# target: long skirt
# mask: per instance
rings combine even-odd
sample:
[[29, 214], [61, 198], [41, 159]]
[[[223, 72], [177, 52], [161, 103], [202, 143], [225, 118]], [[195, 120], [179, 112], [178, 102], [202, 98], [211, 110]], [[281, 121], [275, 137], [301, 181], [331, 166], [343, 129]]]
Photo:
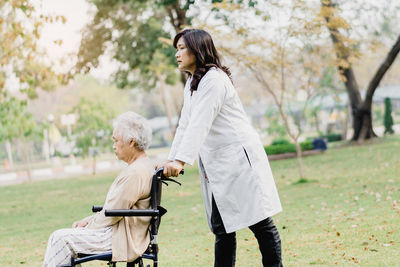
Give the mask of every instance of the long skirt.
[[57, 230], [51, 234], [49, 238], [46, 252], [44, 260], [43, 267], [55, 267], [62, 264], [69, 264], [71, 261], [71, 256], [81, 253], [86, 254], [97, 254], [111, 251], [112, 247], [112, 227], [108, 227], [106, 228], [97, 229], [79, 228], [70, 228]]

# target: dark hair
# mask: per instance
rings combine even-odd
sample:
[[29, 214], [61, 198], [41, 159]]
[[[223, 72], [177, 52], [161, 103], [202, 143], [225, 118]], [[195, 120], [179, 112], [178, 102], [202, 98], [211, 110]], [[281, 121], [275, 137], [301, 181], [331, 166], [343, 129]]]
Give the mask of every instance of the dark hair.
[[178, 33], [175, 37], [173, 43], [173, 45], [176, 49], [178, 40], [182, 37], [184, 41], [187, 48], [195, 55], [196, 61], [196, 69], [193, 75], [191, 83], [191, 92], [196, 91], [199, 83], [203, 76], [207, 73], [210, 68], [215, 67], [220, 69], [224, 71], [228, 76], [231, 80], [231, 73], [228, 67], [222, 65], [217, 51], [214, 45], [211, 35], [207, 32], [203, 30], [199, 29], [187, 29]]

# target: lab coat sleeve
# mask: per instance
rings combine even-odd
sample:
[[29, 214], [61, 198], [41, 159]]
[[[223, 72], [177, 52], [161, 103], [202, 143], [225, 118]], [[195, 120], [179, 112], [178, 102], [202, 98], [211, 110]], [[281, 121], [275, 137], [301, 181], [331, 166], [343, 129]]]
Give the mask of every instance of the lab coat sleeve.
[[191, 111], [188, 119], [188, 123], [180, 142], [174, 159], [182, 161], [188, 164], [192, 165], [197, 156], [202, 145], [209, 132], [214, 120], [220, 111], [224, 102], [226, 93], [226, 88], [223, 79], [216, 72], [211, 73], [211, 75], [203, 77], [204, 80], [201, 81], [197, 90], [193, 92], [191, 103]]
[[[189, 121], [189, 112], [188, 108], [187, 97], [184, 97], [184, 101], [183, 106], [181, 112], [181, 114], [174, 138], [174, 139], [171, 146], [170, 152], [168, 158], [168, 160], [175, 160], [175, 158], [177, 151], [185, 132], [187, 126]], [[189, 89], [185, 87], [185, 93], [185, 94], [189, 93], [186, 90]]]

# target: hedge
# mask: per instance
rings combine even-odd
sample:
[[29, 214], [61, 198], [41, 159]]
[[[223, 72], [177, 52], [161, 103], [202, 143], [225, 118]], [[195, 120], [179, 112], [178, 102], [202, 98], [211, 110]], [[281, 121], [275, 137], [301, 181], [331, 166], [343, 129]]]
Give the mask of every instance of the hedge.
[[326, 139], [327, 142], [331, 142], [340, 141], [342, 140], [342, 135], [337, 133], [329, 133], [331, 134], [321, 135], [317, 137], [307, 137], [308, 142], [309, 141], [313, 141], [311, 140], [322, 138], [322, 139]]
[[330, 133], [332, 134], [328, 134], [320, 136], [320, 138], [328, 139], [326, 140], [329, 142], [341, 141], [342, 139], [342, 135], [340, 134], [334, 133]]
[[277, 145], [290, 144], [290, 141], [285, 138], [276, 138], [278, 139], [274, 139], [271, 144], [273, 147], [273, 145]]
[[[268, 154], [266, 155], [280, 154], [294, 152], [296, 152], [296, 148], [295, 144], [290, 143], [288, 144], [279, 144], [267, 146], [264, 147], [265, 151]], [[302, 151], [311, 150], [313, 149], [313, 145], [312, 145], [311, 141], [304, 141], [306, 142], [301, 142], [300, 144]]]

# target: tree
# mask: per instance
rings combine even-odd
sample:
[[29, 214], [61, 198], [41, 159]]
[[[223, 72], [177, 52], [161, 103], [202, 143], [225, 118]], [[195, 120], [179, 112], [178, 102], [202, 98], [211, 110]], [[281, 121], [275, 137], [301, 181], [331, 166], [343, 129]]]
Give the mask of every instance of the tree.
[[[171, 35], [181, 31], [185, 25], [190, 25], [190, 19], [186, 14], [188, 9], [194, 2], [193, 0], [179, 1], [175, 0], [121, 1], [106, 1], [94, 1], [97, 11], [91, 24], [87, 25], [82, 39], [75, 71], [80, 72], [87, 72], [93, 67], [97, 67], [99, 63], [99, 57], [106, 52], [109, 47], [111, 56], [121, 65], [115, 75], [115, 80], [118, 87], [123, 88], [138, 88], [148, 90], [158, 87], [168, 118], [171, 123], [171, 112], [166, 99], [165, 84], [175, 84], [179, 79], [184, 83], [186, 78], [176, 70], [175, 51], [171, 44]], [[167, 31], [165, 25], [172, 26], [172, 30]], [[170, 123], [172, 132], [175, 126]]]
[[5, 141], [8, 147], [7, 152], [11, 166], [13, 161], [11, 151], [11, 144], [17, 143], [18, 146], [24, 161], [27, 165], [28, 178], [31, 180], [31, 147], [28, 143], [29, 138], [35, 135], [37, 135], [40, 131], [39, 125], [35, 121], [32, 115], [26, 109], [27, 101], [23, 101], [13, 97], [9, 97], [5, 91], [3, 95], [4, 98], [0, 110], [0, 125], [2, 126], [0, 129], [0, 142]]
[[91, 156], [93, 161], [93, 174], [96, 174], [96, 157], [101, 152], [110, 151], [112, 146], [112, 141], [111, 137], [113, 128], [112, 121], [119, 113], [128, 109], [129, 105], [128, 97], [126, 92], [118, 90], [115, 86], [105, 85], [101, 84], [93, 78], [89, 76], [76, 76], [73, 82], [78, 92], [79, 101], [74, 106], [70, 112], [77, 116], [77, 121], [73, 128], [74, 137], [77, 145], [84, 157]]
[[[23, 139], [31, 137], [36, 124], [31, 114], [27, 111], [26, 107], [27, 101], [36, 97], [39, 89], [47, 91], [52, 90], [58, 85], [60, 81], [64, 81], [64, 76], [58, 74], [49, 66], [44, 63], [44, 54], [40, 52], [37, 46], [37, 42], [40, 37], [40, 32], [44, 23], [56, 21], [60, 20], [65, 22], [65, 18], [61, 16], [39, 16], [36, 11], [34, 5], [29, 1], [0, 1], [0, 104], [1, 122], [0, 139], [7, 140], [9, 157], [12, 164], [12, 159], [10, 145], [11, 141]], [[26, 159], [29, 164], [29, 158]]]
[[385, 98], [384, 102], [385, 104], [384, 123], [385, 129], [384, 133], [387, 134], [393, 134], [394, 132], [393, 127], [392, 129], [393, 123], [392, 112], [392, 108], [391, 99], [389, 98]]
[[[83, 34], [77, 62], [74, 72], [88, 72], [91, 68], [99, 66], [99, 57], [108, 51], [112, 58], [119, 62], [120, 66], [114, 76], [117, 85], [121, 88], [136, 88], [148, 90], [155, 88], [159, 90], [169, 122], [171, 130], [174, 133], [176, 125], [172, 124], [172, 115], [171, 104], [168, 100], [166, 85], [173, 85], [180, 80], [184, 85], [186, 81], [186, 75], [177, 71], [177, 65], [175, 57], [175, 50], [172, 45], [171, 38], [185, 27], [190, 26], [195, 13], [189, 16], [188, 11], [191, 7], [195, 7], [195, 0], [158, 0], [120, 1], [105, 0], [92, 2], [97, 10], [92, 23], [87, 26]], [[203, 2], [222, 2], [222, 0], [203, 0]], [[181, 110], [178, 106], [176, 114]]]
[[[321, 0], [321, 10], [320, 15], [326, 22], [325, 24], [328, 29], [336, 54], [337, 60], [337, 68], [345, 85], [349, 97], [352, 113], [354, 134], [351, 140], [361, 142], [366, 139], [372, 138], [376, 136], [373, 130], [372, 123], [372, 117], [371, 113], [373, 96], [380, 82], [393, 63], [400, 51], [400, 34], [397, 38], [386, 57], [378, 68], [367, 86], [365, 99], [363, 101], [361, 96], [360, 91], [352, 64], [356, 61], [359, 56], [362, 40], [357, 40], [348, 37], [352, 34], [350, 23], [339, 14], [340, 10], [339, 4], [331, 0]], [[381, 30], [390, 30], [390, 21], [391, 17], [383, 15], [384, 19]], [[374, 10], [374, 17], [380, 13]], [[354, 11], [361, 9], [360, 6], [354, 8]], [[370, 20], [362, 22], [366, 25], [366, 23], [370, 24]], [[400, 8], [397, 6], [397, 13]], [[374, 33], [378, 34], [377, 29]], [[389, 5], [393, 5], [390, 1]]]
[[4, 100], [3, 91], [10, 87], [12, 83], [9, 78], [14, 76], [14, 86], [18, 88], [21, 92], [25, 92], [29, 98], [37, 97], [36, 92], [38, 88], [45, 90], [52, 90], [59, 81], [63, 81], [64, 76], [56, 74], [51, 68], [45, 64], [42, 59], [44, 55], [37, 49], [37, 42], [40, 37], [40, 32], [44, 23], [56, 21], [60, 20], [65, 22], [65, 18], [61, 16], [38, 16], [33, 4], [29, 1], [4, 1], [0, 3], [0, 27], [2, 30], [0, 37], [0, 101]]
[[75, 129], [76, 145], [80, 149], [83, 156], [91, 156], [93, 160], [93, 174], [96, 174], [96, 158], [101, 149], [106, 149], [110, 150], [112, 144], [111, 140], [112, 130], [112, 120], [116, 114], [109, 110], [103, 107], [105, 106], [86, 99], [82, 99], [72, 110], [78, 115], [78, 118]]

